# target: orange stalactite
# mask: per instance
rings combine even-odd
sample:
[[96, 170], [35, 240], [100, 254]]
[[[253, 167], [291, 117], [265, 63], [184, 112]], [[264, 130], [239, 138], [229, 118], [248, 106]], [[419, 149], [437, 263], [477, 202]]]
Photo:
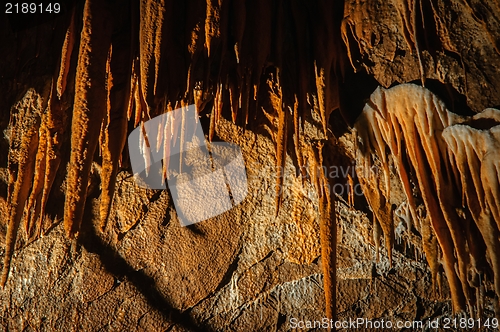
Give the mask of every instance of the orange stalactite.
[[76, 77], [74, 108], [73, 113], [70, 164], [68, 172], [64, 219], [65, 228], [69, 237], [74, 237], [79, 231], [82, 220], [87, 191], [87, 186], [94, 152], [98, 143], [100, 128], [102, 122], [106, 111], [106, 92], [105, 73], [107, 57], [111, 39], [111, 28], [109, 24], [108, 9], [101, 2], [88, 0], [85, 5]]
[[[107, 99], [107, 114], [105, 118], [104, 129], [104, 136], [102, 150], [101, 186], [102, 190], [100, 204], [100, 217], [101, 229], [105, 229], [112, 203], [118, 167], [118, 163], [126, 142], [127, 126], [127, 117], [130, 101], [131, 49], [130, 43], [131, 39], [130, 31], [125, 28], [125, 32], [120, 34], [115, 34], [112, 40], [109, 63], [109, 67], [107, 87], [108, 94]], [[129, 20], [125, 19], [123, 25], [127, 25]]]
[[[123, 155], [128, 126], [144, 126], [144, 122], [165, 111], [195, 103], [200, 117], [204, 116], [205, 105], [211, 105], [209, 141], [217, 134], [217, 125], [227, 110], [232, 121], [244, 127], [256, 118], [266, 100], [261, 100], [261, 83], [272, 67], [276, 94], [269, 94], [274, 113], [271, 121], [275, 122], [276, 163], [275, 204], [277, 214], [282, 204], [284, 170], [287, 156], [287, 143], [293, 141], [297, 167], [305, 180], [308, 151], [314, 149], [303, 135], [305, 121], [310, 118], [314, 108], [319, 107], [321, 129], [326, 136], [329, 116], [335, 107], [336, 93], [332, 87], [337, 79], [334, 73], [336, 26], [341, 24], [329, 18], [334, 6], [326, 0], [312, 6], [294, 2], [257, 0], [253, 6], [243, 1], [225, 0], [198, 1], [182, 4], [169, 0], [141, 0], [136, 9], [131, 3], [114, 16], [103, 2], [87, 0], [81, 14], [76, 6], [67, 25], [58, 72], [47, 113], [42, 117], [39, 142], [28, 145], [36, 157], [31, 160], [37, 169], [28, 177], [33, 183], [33, 191], [24, 200], [28, 199], [29, 215], [27, 226], [30, 233], [41, 226], [47, 200], [61, 162], [62, 138], [65, 128], [62, 96], [74, 96], [71, 118], [71, 148], [67, 170], [64, 215], [65, 230], [70, 238], [78, 235], [82, 221], [92, 163], [101, 163], [101, 181], [100, 211], [101, 227], [105, 227], [112, 203], [118, 164]], [[164, 157], [168, 155], [166, 140], [173, 139], [173, 144], [182, 144], [185, 136], [184, 119], [161, 124], [152, 147], [147, 136], [142, 137], [141, 148], [163, 148]], [[333, 241], [331, 237], [333, 203], [328, 198], [322, 213], [322, 244], [325, 255], [329, 256], [325, 269], [329, 290], [334, 289], [335, 262], [331, 258]], [[319, 173], [322, 163], [315, 158], [311, 178], [319, 196], [324, 197], [327, 191]], [[23, 202], [27, 179], [21, 186], [14, 177], [9, 185], [12, 192], [16, 187]], [[125, 12], [133, 17], [124, 36], [119, 20]], [[328, 314], [333, 315], [335, 304], [334, 292], [327, 295]], [[303, 13], [320, 18], [327, 28], [323, 31]], [[16, 235], [11, 226], [9, 244], [11, 256]], [[108, 71], [106, 65], [111, 44], [112, 49]], [[93, 159], [98, 146], [102, 157]], [[79, 45], [75, 70], [75, 45]], [[15, 213], [13, 227], [22, 214]], [[163, 167], [165, 177], [168, 161], [166, 157]], [[75, 85], [71, 84], [70, 77], [75, 77]], [[319, 100], [313, 107], [312, 99]]]
[[288, 111], [283, 108], [283, 102], [281, 88], [278, 91], [270, 92], [271, 104], [274, 111], [277, 117], [277, 130], [275, 135], [276, 151], [276, 171], [275, 194], [275, 201], [276, 217], [278, 214], [281, 206], [282, 198], [283, 182], [287, 143], [287, 113]]
[[8, 277], [12, 258], [14, 251], [18, 230], [23, 214], [24, 208], [32, 186], [32, 180], [35, 170], [36, 156], [36, 152], [38, 148], [39, 138], [41, 97], [29, 92], [25, 97], [25, 102], [18, 103], [17, 107], [19, 111], [14, 122], [11, 120], [12, 127], [10, 135], [9, 168], [8, 213], [8, 219], [6, 239], [6, 244], [3, 269], [0, 281], [0, 286], [4, 287]]
[[57, 95], [61, 100], [61, 97], [64, 93], [66, 89], [68, 75], [70, 70], [71, 58], [73, 52], [75, 41], [76, 36], [75, 27], [75, 11], [73, 10], [70, 23], [66, 33], [61, 55], [59, 75], [57, 81]]
[[38, 237], [42, 229], [47, 201], [61, 161], [60, 150], [65, 123], [65, 117], [62, 106], [62, 103], [56, 95], [54, 80], [53, 82], [48, 104], [47, 111], [43, 114], [40, 127], [39, 140], [39, 144], [37, 152], [35, 170], [32, 188], [26, 210], [26, 230], [29, 237]]

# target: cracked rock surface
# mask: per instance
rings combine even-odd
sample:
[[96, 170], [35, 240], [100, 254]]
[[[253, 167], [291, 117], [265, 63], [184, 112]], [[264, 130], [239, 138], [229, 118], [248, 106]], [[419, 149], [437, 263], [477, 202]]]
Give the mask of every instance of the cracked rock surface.
[[[243, 135], [233, 135], [241, 129], [225, 120], [219, 135], [241, 146], [248, 172], [249, 194], [239, 206], [215, 218], [187, 227], [180, 227], [168, 192], [140, 189], [126, 172], [119, 172], [109, 227], [103, 236], [89, 228], [85, 229], [80, 244], [66, 238], [62, 223], [58, 219], [42, 238], [32, 243], [23, 243], [14, 256], [12, 268], [17, 278], [10, 278], [4, 290], [0, 294], [2, 329], [10, 331], [29, 331], [74, 330], [97, 331], [225, 330], [232, 331], [263, 330], [289, 331], [293, 317], [303, 321], [321, 319], [324, 315], [323, 278], [321, 268], [316, 195], [312, 186], [298, 184], [290, 159], [286, 163], [283, 208], [277, 218], [272, 217], [274, 208], [272, 142], [266, 137], [248, 132]], [[389, 320], [422, 320], [450, 313], [447, 289], [442, 296], [428, 292], [432, 283], [429, 269], [422, 258], [408, 248], [394, 250], [393, 267], [389, 266], [388, 257], [382, 249], [379, 262], [375, 262], [375, 249], [371, 234], [371, 223], [365, 213], [355, 208], [366, 208], [366, 202], [358, 201], [352, 210], [340, 195], [337, 207], [339, 218], [338, 255], [338, 320], [360, 317]], [[90, 203], [84, 218], [95, 218], [98, 214], [98, 195], [88, 197]], [[292, 205], [296, 205], [300, 218], [292, 217]]]

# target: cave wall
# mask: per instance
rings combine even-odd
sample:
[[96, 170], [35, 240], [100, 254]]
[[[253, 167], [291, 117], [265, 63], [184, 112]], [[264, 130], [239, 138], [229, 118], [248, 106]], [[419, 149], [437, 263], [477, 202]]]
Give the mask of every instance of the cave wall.
[[[347, 47], [350, 60], [354, 68], [363, 69], [375, 77], [379, 84], [387, 88], [394, 84], [421, 80], [425, 86], [425, 79], [433, 79], [449, 85], [461, 95], [466, 97], [466, 105], [456, 105], [460, 113], [460, 107], [469, 107], [476, 112], [480, 112], [486, 108], [498, 106], [500, 95], [499, 90], [500, 82], [497, 74], [500, 57], [499, 4], [493, 1], [429, 1], [425, 0], [403, 1], [372, 1], [368, 2], [346, 1], [342, 26], [342, 37]], [[445, 89], [440, 94], [440, 98], [449, 98]]]
[[[274, 218], [274, 144], [264, 133], [242, 132], [241, 128], [224, 119], [218, 133], [223, 140], [241, 145], [248, 172], [249, 194], [239, 206], [217, 217], [190, 227], [180, 227], [171, 198], [166, 191], [159, 192], [139, 187], [125, 170], [117, 175], [117, 187], [108, 227], [103, 234], [91, 226], [82, 229], [83, 240], [78, 244], [68, 239], [60, 217], [46, 219], [49, 229], [35, 242], [21, 244], [14, 255], [11, 276], [1, 294], [2, 328], [8, 331], [70, 329], [90, 331], [102, 330], [123, 331], [202, 331], [291, 330], [291, 319], [314, 320], [325, 318], [325, 307], [319, 226], [317, 192], [312, 184], [303, 185], [290, 158], [286, 161], [283, 206], [278, 217]], [[450, 314], [449, 291], [444, 283], [441, 293], [428, 291], [432, 286], [431, 274], [417, 242], [414, 247], [399, 247], [394, 251], [391, 266], [386, 252], [381, 248], [377, 262], [371, 217], [365, 212], [366, 202], [356, 202], [356, 208], [349, 207], [346, 193], [336, 190], [345, 197], [339, 199], [336, 208], [339, 219], [337, 278], [339, 321], [360, 317], [397, 321], [445, 317]], [[97, 185], [88, 198], [84, 225], [90, 225], [99, 216], [99, 190]], [[344, 189], [348, 181], [339, 173], [339, 181]], [[344, 138], [347, 146], [353, 143]]]
[[[360, 196], [350, 205], [347, 194], [324, 196], [326, 185], [345, 184], [350, 179], [326, 179], [314, 170], [323, 165], [346, 167], [357, 153], [348, 126], [353, 124], [378, 84], [385, 87], [413, 81], [436, 93], [450, 110], [466, 116], [500, 104], [498, 5], [487, 1], [412, 1], [279, 2], [195, 1], [180, 4], [173, 1], [126, 2], [123, 6], [110, 2], [79, 1], [54, 18], [39, 22], [17, 21], [11, 17], [1, 20], [1, 70], [0, 125], [6, 138], [1, 141], [0, 204], [4, 264], [2, 300], [2, 324], [7, 330], [46, 329], [80, 326], [84, 329], [185, 329], [244, 330], [247, 326], [288, 331], [290, 318], [316, 319], [338, 313], [338, 318], [363, 317], [378, 319], [426, 319], [451, 315], [450, 294], [444, 279], [439, 292], [431, 292], [433, 278], [418, 242], [393, 246], [392, 255], [376, 237], [369, 204]], [[209, 139], [235, 142], [243, 148], [251, 189], [249, 197], [234, 210], [191, 228], [180, 228], [168, 192], [152, 192], [136, 187], [130, 177], [124, 135], [143, 121], [187, 103], [195, 103]], [[489, 284], [484, 291], [485, 314], [491, 317], [499, 300]], [[8, 260], [14, 254], [9, 278]]]

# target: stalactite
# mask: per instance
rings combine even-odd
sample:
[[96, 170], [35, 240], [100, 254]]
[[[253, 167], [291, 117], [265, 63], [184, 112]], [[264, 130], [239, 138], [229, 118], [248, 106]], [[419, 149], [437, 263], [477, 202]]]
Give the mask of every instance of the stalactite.
[[[163, 151], [162, 180], [167, 179], [168, 173], [168, 169], [170, 158], [171, 153], [170, 149], [173, 133], [173, 124], [175, 120], [173, 117], [172, 113], [170, 113], [171, 116], [167, 118], [164, 124], [163, 133], [164, 140], [162, 145], [163, 147]], [[167, 107], [168, 111], [172, 111], [170, 103]]]
[[306, 175], [302, 153], [301, 143], [300, 128], [300, 119], [299, 110], [298, 106], [299, 106], [297, 98], [295, 98], [294, 106], [293, 111], [293, 122], [294, 130], [293, 134], [294, 136], [293, 138], [297, 163], [302, 180], [305, 180]]
[[200, 45], [200, 28], [198, 24], [197, 24], [192, 31], [190, 31], [189, 45], [188, 49], [190, 57], [190, 62], [188, 70], [186, 79], [187, 83], [187, 89], [184, 95], [186, 97], [189, 99], [193, 98], [192, 92], [194, 91], [195, 86], [199, 83], [198, 79], [200, 75], [198, 65], [202, 51]]
[[42, 106], [41, 96], [37, 96], [34, 92], [28, 92], [25, 96], [25, 102], [20, 102], [16, 107], [19, 111], [14, 122], [11, 117], [10, 147], [8, 159], [9, 180], [8, 201], [8, 219], [3, 269], [0, 282], [0, 286], [4, 287], [8, 277], [18, 231], [26, 201], [28, 197], [31, 187], [33, 175], [35, 170], [35, 159], [39, 141], [38, 132], [40, 125], [40, 114]]
[[[83, 215], [91, 166], [94, 161], [94, 153], [98, 144], [102, 154], [100, 211], [101, 227], [105, 227], [112, 202], [116, 175], [129, 125], [140, 126], [145, 134], [145, 122], [161, 113], [194, 103], [201, 117], [212, 94], [214, 99], [210, 117], [209, 140], [213, 140], [225, 106], [230, 109], [232, 121], [244, 127], [251, 118], [257, 119], [263, 103], [260, 92], [263, 75], [268, 75], [268, 68], [272, 67], [274, 92], [268, 96], [274, 110], [271, 121], [275, 124], [276, 163], [275, 206], [278, 215], [282, 202], [282, 189], [288, 142], [293, 140], [296, 163], [303, 180], [307, 178], [306, 162], [310, 168], [310, 178], [323, 202], [320, 213], [328, 316], [333, 316], [335, 309], [335, 235], [335, 210], [323, 174], [319, 173], [323, 159], [313, 151], [315, 147], [305, 140], [305, 120], [311, 117], [312, 99], [318, 100], [323, 134], [327, 135], [329, 114], [336, 108], [336, 48], [337, 22], [331, 18], [335, 6], [331, 2], [321, 1], [313, 5], [296, 2], [256, 0], [251, 7], [248, 2], [231, 0], [198, 1], [181, 4], [171, 0], [154, 1], [141, 0], [134, 12], [133, 5], [114, 16], [103, 2], [86, 0], [82, 16], [77, 6], [68, 24], [56, 80], [47, 111], [42, 120], [32, 192], [28, 202], [29, 216], [27, 226], [30, 230], [39, 227], [44, 216], [46, 203], [61, 160], [59, 152], [65, 127], [62, 97], [75, 93], [72, 117], [70, 162], [68, 167], [64, 219], [65, 228], [70, 238], [78, 234]], [[163, 149], [163, 172], [165, 178], [169, 160], [168, 144], [161, 143], [173, 139], [173, 144], [183, 144], [185, 133], [185, 119], [172, 119], [159, 124], [158, 137], [141, 136], [140, 148], [145, 151], [150, 148]], [[72, 53], [79, 37], [80, 41], [74, 88], [69, 82]], [[119, 23], [124, 12], [132, 16], [127, 33], [120, 34]], [[152, 161], [150, 154], [144, 154], [147, 174]], [[106, 74], [106, 62], [112, 44], [109, 69]], [[312, 23], [308, 16], [322, 18]], [[75, 31], [83, 23], [80, 37]], [[8, 185], [13, 189], [18, 183], [14, 181]], [[295, 55], [287, 54], [291, 49]]]
[[212, 47], [211, 49], [213, 39], [220, 37], [220, 31], [219, 27], [220, 23], [220, 9], [222, 0], [207, 0], [206, 16], [205, 23], [205, 46], [209, 57], [211, 56]]
[[[104, 134], [104, 138], [102, 155], [101, 186], [102, 190], [100, 202], [100, 217], [101, 229], [104, 229], [109, 215], [114, 192], [116, 176], [118, 169], [118, 162], [126, 142], [127, 126], [127, 116], [130, 99], [130, 80], [131, 70], [130, 66], [131, 54], [131, 37], [130, 32], [126, 26], [124, 31], [114, 35], [112, 42], [109, 67], [107, 88], [108, 92], [107, 101], [107, 113]], [[129, 20], [125, 19], [125, 27]]]
[[[392, 160], [396, 159], [397, 170], [413, 219], [420, 216], [413, 196], [414, 192], [409, 180], [410, 176], [414, 179], [425, 208], [425, 217], [420, 217], [420, 231], [427, 260], [431, 268], [434, 284], [437, 277], [438, 252], [435, 247], [434, 235], [443, 253], [443, 265], [451, 290], [454, 312], [464, 311], [466, 302], [472, 312], [474, 293], [468, 280], [470, 261], [475, 262], [481, 257], [474, 249], [477, 241], [469, 233], [467, 238], [462, 231], [467, 224], [467, 214], [456, 210], [459, 205], [471, 214], [484, 242], [491, 257], [489, 261], [495, 277], [495, 290], [498, 295], [500, 282], [498, 261], [495, 256], [500, 249], [498, 233], [498, 217], [492, 213], [485, 192], [489, 193], [494, 211], [499, 203], [493, 196], [498, 194], [498, 158], [494, 157], [500, 140], [496, 133], [500, 119], [500, 111], [487, 110], [472, 118], [464, 118], [447, 111], [442, 102], [424, 88], [406, 83], [386, 91], [380, 88], [375, 91], [356, 125], [361, 144], [357, 159], [367, 171], [375, 158], [387, 165], [386, 150]], [[378, 196], [386, 196], [379, 178], [368, 177], [365, 173], [359, 173], [366, 197], [374, 210], [378, 209]], [[470, 126], [488, 119], [491, 124], [490, 135]], [[457, 197], [449, 193], [458, 191], [465, 191], [465, 205], [461, 194]], [[408, 163], [404, 163], [401, 151], [407, 150]]]
[[[385, 189], [380, 187], [377, 182], [377, 178], [381, 175], [370, 171], [368, 174], [363, 174], [359, 176], [360, 182], [364, 189], [363, 191], [367, 200], [371, 207], [374, 215], [374, 221], [373, 223], [374, 227], [377, 225], [382, 228], [387, 252], [391, 266], [392, 266], [392, 253], [394, 242], [394, 231], [392, 206], [391, 205]], [[365, 164], [362, 168], [369, 169], [371, 166]], [[377, 246], [377, 257], [378, 255], [378, 247], [379, 243], [374, 240]], [[377, 232], [377, 237], [381, 235], [382, 232]]]
[[284, 172], [286, 154], [287, 144], [287, 115], [288, 111], [283, 108], [283, 101], [281, 87], [278, 92], [271, 95], [271, 100], [272, 106], [277, 114], [277, 121], [276, 144], [276, 172], [275, 195], [275, 201], [276, 215], [278, 215], [281, 206], [282, 198], [282, 191]]
[[242, 101], [241, 100], [242, 111], [243, 127], [245, 130], [247, 123], [248, 125], [249, 109], [250, 94], [251, 82], [251, 72], [249, 68], [247, 68], [246, 71], [244, 79], [244, 83], [241, 95], [240, 94]]
[[348, 196], [348, 205], [351, 210], [354, 209], [354, 203], [355, 195], [354, 190], [355, 186], [354, 181], [350, 173], [347, 175], [348, 179], [348, 185], [349, 189]]
[[[328, 179], [324, 172], [320, 172], [319, 179], [322, 190], [319, 199], [320, 231], [321, 254], [324, 279], [324, 286], [326, 310], [326, 317], [335, 320], [336, 314], [336, 263], [337, 241], [337, 230], [335, 205], [332, 179]], [[318, 165], [324, 166], [323, 155], [323, 143], [317, 145], [318, 153]]]
[[465, 205], [470, 209], [472, 217], [478, 228], [486, 245], [489, 259], [494, 275], [495, 292], [500, 295], [500, 261], [497, 256], [500, 251], [500, 217], [496, 212], [500, 203], [498, 197], [500, 178], [500, 169], [498, 161], [498, 148], [500, 144], [500, 110], [488, 109], [472, 118], [472, 124], [481, 120], [490, 120], [494, 126], [486, 130], [482, 130], [463, 124], [457, 124], [446, 128], [443, 132], [443, 138], [450, 147], [450, 161], [459, 174], [462, 187], [466, 198]]
[[[298, 102], [298, 112], [301, 114], [307, 114], [307, 92], [310, 78], [309, 77], [310, 73], [308, 69], [311, 65], [310, 63], [309, 50], [302, 45], [307, 45], [309, 28], [306, 18], [302, 13], [306, 10], [306, 6], [300, 2], [292, 1], [291, 3], [291, 7], [296, 44], [296, 49], [298, 65], [296, 70], [297, 74], [297, 78], [294, 83], [296, 92], [295, 96]], [[327, 120], [327, 115], [322, 113], [323, 134], [326, 136]], [[326, 105], [321, 105], [319, 109], [325, 109]]]
[[52, 78], [51, 89], [47, 106], [47, 110], [43, 113], [39, 133], [39, 139], [38, 148], [36, 152], [35, 170], [32, 188], [26, 208], [25, 220], [26, 220], [25, 226], [27, 234], [29, 238], [37, 238], [42, 230], [46, 204], [61, 161], [60, 150], [65, 124], [66, 122], [61, 99], [65, 93], [70, 69], [71, 59], [75, 42], [75, 9], [73, 9], [68, 27], [65, 36], [60, 59], [57, 78]]
[[234, 37], [234, 50], [236, 58], [237, 63], [240, 63], [241, 57], [240, 59], [241, 53], [241, 46], [245, 30], [246, 18], [246, 3], [243, 1], [239, 1], [233, 0], [232, 3], [233, 6], [232, 15], [234, 15], [233, 24], [231, 31], [233, 31]]
[[311, 145], [304, 147], [306, 148], [306, 152], [308, 168], [310, 176], [310, 180], [315, 189], [315, 190], [318, 195], [318, 200], [321, 194], [322, 190], [322, 189], [320, 185], [320, 176], [319, 172], [321, 168], [318, 161], [316, 154], [313, 149], [312, 145]]
[[[46, 162], [48, 143], [47, 145], [47, 140], [46, 117], [44, 117], [41, 124], [38, 146], [36, 153], [33, 183], [31, 193], [30, 192], [26, 208], [27, 215], [26, 216], [25, 231], [29, 238], [34, 237], [35, 228], [40, 225], [37, 222], [38, 217], [43, 218], [43, 214], [40, 213], [41, 211], [40, 201], [42, 194], [47, 163]], [[54, 97], [53, 89], [52, 88], [50, 99]]]
[[318, 102], [320, 110], [321, 121], [323, 125], [323, 131], [326, 135], [326, 123], [327, 119], [326, 100], [326, 92], [325, 94], [326, 87], [325, 68], [320, 68], [315, 64], [316, 87], [318, 92]]
[[131, 67], [132, 67], [131, 71], [130, 84], [130, 93], [128, 106], [127, 113], [127, 119], [129, 122], [132, 118], [133, 115], [134, 117], [134, 123], [136, 127], [138, 125], [136, 124], [135, 123], [136, 119], [134, 111], [135, 111], [137, 102], [136, 95], [137, 97], [137, 89], [138, 85], [137, 81], [138, 79], [136, 73], [136, 61], [135, 58], [132, 62]]
[[135, 111], [134, 116], [135, 114], [134, 121], [134, 126], [137, 127], [142, 120], [142, 119], [146, 119], [149, 118], [149, 113], [147, 113], [147, 109], [141, 90], [141, 85], [140, 80], [141, 82], [140, 74], [138, 74], [137, 77], [136, 84], [134, 88], [134, 107]]
[[437, 277], [439, 269], [438, 254], [438, 244], [430, 223], [430, 220], [426, 217], [422, 222], [421, 230], [422, 240], [422, 246], [426, 256], [431, 272], [432, 281], [433, 287], [433, 291], [435, 291], [437, 284]]
[[221, 115], [222, 109], [223, 98], [222, 93], [222, 83], [218, 83], [220, 84], [217, 84], [217, 89], [215, 93], [214, 102], [211, 113], [210, 117], [209, 138], [210, 143], [213, 139], [217, 125]]
[[228, 77], [230, 103], [232, 120], [234, 124], [235, 123], [238, 115], [239, 105], [239, 88], [235, 72], [234, 72]]
[[159, 76], [159, 70], [161, 55], [162, 29], [164, 22], [164, 14], [166, 10], [166, 0], [157, 1], [147, 0], [141, 0], [140, 7], [140, 41], [139, 45], [140, 51], [140, 90], [144, 99], [148, 115], [151, 115], [154, 108], [154, 96], [158, 93], [156, 92]]
[[376, 258], [376, 262], [379, 262], [380, 245], [380, 241], [382, 234], [382, 229], [379, 222], [377, 220], [375, 213], [373, 213], [373, 217], [372, 226], [373, 228], [372, 233], [373, 239], [375, 246]]
[[94, 124], [102, 122], [106, 108], [105, 69], [111, 37], [111, 30], [107, 9], [101, 2], [88, 0], [85, 5], [76, 78], [74, 108], [72, 122], [72, 131], [70, 165], [68, 172], [64, 219], [65, 229], [69, 237], [73, 237], [78, 233], [83, 214], [87, 190], [87, 185], [94, 152], [98, 142], [100, 126]]
[[[344, 39], [351, 64], [356, 67], [352, 44], [365, 42], [363, 26], [354, 24], [361, 17], [338, 20], [335, 12], [339, 5], [329, 0], [309, 3], [257, 0], [252, 3], [233, 0], [196, 1], [181, 5], [171, 0], [141, 0], [138, 16], [138, 34], [126, 37], [139, 45], [138, 55], [135, 47], [111, 41], [113, 18], [101, 2], [86, 0], [84, 11], [72, 119], [71, 151], [67, 182], [64, 222], [69, 236], [74, 236], [80, 229], [91, 167], [101, 125], [103, 126], [100, 217], [103, 227], [109, 214], [117, 170], [128, 128], [127, 119], [145, 132], [145, 122], [160, 113], [194, 103], [201, 117], [210, 95], [215, 97], [210, 116], [209, 141], [215, 136], [225, 107], [230, 110], [232, 121], [244, 127], [252, 117], [256, 119], [262, 106], [260, 82], [272, 66], [272, 92], [268, 97], [274, 113], [266, 118], [275, 124], [276, 164], [275, 201], [276, 215], [281, 208], [283, 180], [288, 140], [293, 141], [297, 167], [305, 180], [308, 165], [310, 180], [318, 193], [323, 267], [328, 318], [333, 317], [335, 309], [335, 257], [336, 231], [334, 202], [324, 174], [319, 171], [323, 165], [321, 148], [318, 156], [315, 145], [306, 140], [304, 122], [310, 118], [312, 105], [319, 110], [322, 134], [329, 135], [329, 116], [338, 106], [337, 86], [342, 83], [343, 60], [340, 38]], [[358, 161], [367, 171], [373, 165], [380, 167], [379, 173], [358, 176], [374, 214], [373, 234], [377, 253], [382, 234], [391, 264], [394, 238], [390, 166], [393, 162], [405, 195], [413, 224], [422, 236], [422, 245], [431, 269], [434, 288], [440, 284], [440, 268], [444, 269], [450, 285], [454, 310], [459, 312], [475, 302], [467, 277], [469, 265], [475, 268], [474, 275], [484, 275], [478, 256], [482, 249], [473, 251], [474, 236], [462, 232], [461, 226], [469, 222], [480, 235], [494, 275], [495, 291], [500, 294], [500, 262], [496, 256], [499, 251], [500, 208], [498, 126], [479, 130], [462, 118], [452, 115], [431, 94], [413, 86], [410, 92], [396, 89], [400, 94], [378, 89], [357, 125], [362, 143]], [[42, 116], [39, 134], [37, 124], [23, 134], [21, 149], [27, 155], [23, 160], [9, 157], [9, 223], [2, 285], [7, 277], [18, 227], [25, 209], [28, 233], [32, 234], [41, 225], [47, 200], [59, 166], [62, 134], [65, 127], [62, 97], [68, 94], [71, 57], [77, 38], [76, 32], [78, 13], [75, 8], [66, 31], [57, 78], [54, 82], [47, 110]], [[401, 1], [395, 3], [402, 20], [404, 37], [411, 52], [416, 50], [423, 84], [426, 76], [419, 37], [419, 15], [423, 0]], [[155, 143], [143, 134], [141, 144], [142, 150], [163, 148], [163, 174], [165, 179], [169, 161], [168, 141], [182, 145], [185, 139], [185, 118], [173, 119], [160, 123]], [[107, 86], [105, 82], [105, 65], [110, 43], [113, 47]], [[449, 191], [461, 193], [461, 202], [453, 201]], [[145, 154], [146, 172], [152, 162], [150, 154]], [[489, 146], [483, 150], [473, 150], [471, 146]], [[495, 111], [485, 111], [489, 116], [497, 118]], [[478, 293], [485, 291], [479, 282]], [[354, 205], [350, 192], [349, 206]]]
[[[424, 121], [427, 117], [425, 106], [421, 115], [414, 110], [427, 98], [433, 100], [427, 104], [443, 107], [439, 102], [434, 100], [429, 94], [425, 95], [418, 87], [410, 85], [408, 90], [413, 92], [412, 97], [418, 106], [408, 106], [405, 97], [400, 96], [399, 101], [396, 97], [390, 98], [399, 90], [403, 90], [408, 85], [402, 85], [392, 90], [385, 91], [379, 88], [372, 97], [377, 108], [373, 109], [366, 107], [361, 119], [357, 124], [363, 131], [358, 130], [358, 134], [362, 134], [363, 149], [359, 151], [359, 158], [366, 160], [365, 169], [371, 169], [369, 160], [360, 156], [375, 150], [377, 155], [386, 154], [385, 144], [389, 149], [393, 148], [388, 131], [393, 130], [392, 124], [384, 119], [395, 120], [399, 124], [404, 142], [411, 141], [417, 142], [426, 138], [419, 135], [421, 129], [418, 125], [419, 118], [412, 118], [419, 115]], [[463, 289], [454, 268], [456, 261], [454, 254], [453, 243], [449, 228], [441, 223], [443, 219], [437, 200], [432, 191], [427, 174], [420, 171], [425, 169], [426, 162], [423, 153], [418, 149], [409, 144], [406, 144], [411, 163], [416, 171], [420, 189], [431, 223], [442, 248], [444, 257], [444, 268], [450, 285], [454, 310], [460, 311], [465, 308]], [[444, 122], [450, 121], [452, 115], [445, 114], [440, 119]], [[430, 125], [433, 131], [435, 117], [429, 114]], [[395, 113], [394, 117], [390, 117], [390, 113], [398, 111], [402, 113]], [[371, 193], [366, 196], [381, 195], [376, 193]], [[377, 183], [375, 179], [369, 179], [371, 183]], [[395, 106], [397, 102], [402, 103], [401, 107]], [[411, 207], [412, 211], [416, 209], [415, 205]], [[360, 178], [360, 184], [365, 184]], [[386, 218], [386, 220], [392, 221], [392, 219]], [[427, 257], [428, 261], [433, 257]], [[365, 194], [369, 191], [364, 189]], [[395, 155], [395, 150], [391, 155]]]
[[413, 38], [416, 51], [419, 65], [421, 81], [423, 86], [425, 86], [425, 72], [422, 58], [422, 54], [419, 41], [418, 40], [418, 36], [417, 31], [418, 27], [417, 22], [417, 16], [419, 11], [420, 13], [421, 0], [413, 0], [413, 9], [411, 13], [412, 20], [413, 34]]
[[219, 121], [222, 113], [223, 99], [223, 86], [221, 82], [218, 87], [215, 104], [216, 110], [215, 122], [216, 126], [218, 122]]
[[[412, 14], [414, 6], [411, 5], [411, 1], [405, 0], [398, 0], [396, 3], [396, 7], [399, 13], [403, 27], [403, 35], [410, 51], [414, 50], [415, 44], [415, 36], [414, 23], [415, 21]], [[415, 1], [417, 0], [412, 0]]]
[[151, 147], [149, 141], [149, 140], [145, 126], [144, 122], [140, 122], [141, 129], [141, 133], [142, 133], [139, 137], [139, 148], [141, 149], [141, 153], [144, 159], [145, 171], [145, 175], [148, 176], [149, 174], [150, 168], [152, 164], [151, 157], [151, 153], [149, 153]]
[[66, 33], [61, 56], [60, 65], [59, 75], [57, 81], [57, 95], [60, 99], [64, 93], [66, 88], [71, 59], [75, 41], [75, 9], [73, 9], [70, 24], [68, 28]]
[[203, 90], [202, 86], [197, 85], [193, 90], [193, 95], [194, 103], [196, 110], [197, 113], [200, 114], [202, 110], [203, 100]]
[[156, 143], [154, 147], [157, 153], [160, 151], [162, 144], [166, 138], [165, 136], [164, 138], [164, 132], [163, 128], [165, 127], [165, 121], [166, 121], [165, 117], [160, 117], [161, 121], [158, 121], [157, 128], [156, 127], [157, 132]]
[[61, 146], [65, 123], [65, 117], [60, 99], [56, 95], [56, 87], [54, 79], [51, 91], [46, 112], [43, 114], [41, 122], [38, 149], [36, 153], [36, 158], [35, 171], [32, 188], [26, 210], [26, 230], [29, 237], [37, 237], [42, 229], [42, 224], [45, 213], [45, 208], [61, 159], [59, 150]]
[[251, 54], [252, 61], [249, 76], [251, 75], [251, 82], [246, 84], [253, 85], [253, 92], [254, 100], [256, 100], [260, 86], [260, 79], [264, 68], [271, 55], [272, 39], [272, 34], [269, 32], [273, 30], [273, 25], [274, 17], [272, 16], [273, 10], [273, 5], [271, 1], [263, 0], [255, 0], [250, 8], [252, 11], [252, 16], [251, 21], [252, 25], [249, 29], [251, 32], [252, 37]]

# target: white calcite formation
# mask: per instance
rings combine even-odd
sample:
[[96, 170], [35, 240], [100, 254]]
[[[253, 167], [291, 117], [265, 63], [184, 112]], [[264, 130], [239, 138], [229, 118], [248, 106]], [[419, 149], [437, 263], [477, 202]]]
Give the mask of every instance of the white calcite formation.
[[358, 147], [357, 151], [358, 175], [366, 197], [374, 213], [375, 228], [380, 225], [384, 233], [386, 247], [390, 256], [394, 240], [394, 212], [391, 188], [402, 188], [412, 220], [411, 225], [422, 236], [422, 245], [435, 282], [442, 265], [450, 287], [454, 312], [464, 311], [467, 306], [471, 312], [481, 313], [479, 293], [482, 281], [492, 276], [497, 297], [500, 293], [500, 265], [498, 260], [500, 219], [499, 207], [500, 203], [500, 111], [490, 108], [472, 117], [459, 116], [447, 110], [443, 102], [429, 90], [413, 84], [403, 84], [389, 89], [379, 88], [372, 94], [355, 126]]

